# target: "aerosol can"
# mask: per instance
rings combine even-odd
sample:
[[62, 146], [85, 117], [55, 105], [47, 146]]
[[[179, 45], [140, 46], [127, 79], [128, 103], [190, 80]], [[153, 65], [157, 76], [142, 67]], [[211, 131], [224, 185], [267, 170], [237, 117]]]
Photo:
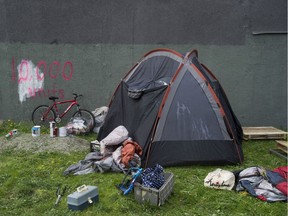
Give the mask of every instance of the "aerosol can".
[[55, 137], [55, 126], [57, 124], [53, 121], [51, 122], [50, 123], [50, 137]]

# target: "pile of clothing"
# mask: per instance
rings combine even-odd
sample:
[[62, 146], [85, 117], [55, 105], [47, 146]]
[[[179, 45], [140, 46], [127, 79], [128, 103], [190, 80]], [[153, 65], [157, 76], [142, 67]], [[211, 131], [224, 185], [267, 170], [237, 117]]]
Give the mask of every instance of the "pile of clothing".
[[94, 148], [93, 152], [88, 153], [85, 158], [77, 163], [70, 166], [65, 170], [63, 174], [66, 175], [70, 174], [79, 175], [86, 174], [94, 172], [104, 172], [108, 171], [121, 172], [125, 172], [131, 167], [141, 167], [141, 161], [142, 149], [139, 144], [131, 139], [128, 135], [129, 134], [126, 128], [120, 125], [116, 128], [106, 137], [99, 142], [98, 140], [93, 141], [93, 145], [98, 145], [100, 148]]
[[204, 186], [219, 189], [236, 190], [237, 192], [246, 191], [252, 196], [263, 201], [271, 202], [280, 201], [287, 201], [287, 193], [288, 189], [287, 180], [288, 166], [282, 166], [272, 170], [267, 169], [257, 166], [249, 167], [245, 169], [236, 171], [232, 171], [217, 169], [214, 171], [209, 173], [204, 180]]
[[247, 191], [251, 195], [261, 200], [269, 202], [282, 201], [287, 201], [287, 180], [288, 166], [283, 166], [277, 168], [273, 170], [269, 170], [262, 167], [250, 167], [243, 170], [237, 173], [236, 172], [237, 182], [236, 187], [236, 191]]

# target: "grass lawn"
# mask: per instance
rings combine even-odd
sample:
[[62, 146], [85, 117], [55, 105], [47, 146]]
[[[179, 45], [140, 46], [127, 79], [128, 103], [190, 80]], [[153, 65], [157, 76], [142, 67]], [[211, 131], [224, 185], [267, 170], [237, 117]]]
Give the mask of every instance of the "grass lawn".
[[[121, 183], [124, 175], [120, 173], [96, 173], [78, 176], [62, 176], [63, 171], [69, 166], [76, 163], [84, 158], [88, 151], [68, 154], [56, 153], [33, 153], [8, 150], [4, 152], [0, 153], [0, 215], [69, 215], [175, 215], [271, 215], [275, 216], [279, 215], [287, 215], [287, 203], [283, 202], [267, 203], [252, 197], [246, 193], [240, 193], [232, 191], [217, 190], [203, 187], [203, 181], [207, 174], [217, 168], [220, 168], [232, 171], [247, 168], [253, 166], [261, 166], [267, 169], [273, 169], [287, 164], [285, 160], [275, 155], [269, 153], [269, 149], [275, 147], [275, 141], [244, 141], [243, 146], [245, 161], [242, 165], [236, 166], [201, 166], [173, 167], [165, 168], [165, 172], [172, 172], [175, 177], [175, 182], [173, 194], [168, 199], [163, 206], [158, 207], [145, 204], [140, 204], [135, 201], [133, 192], [125, 196], [121, 195], [114, 185]], [[75, 191], [77, 187], [84, 184], [97, 186], [99, 190], [99, 202], [81, 212], [75, 211], [69, 211], [67, 205], [67, 195]], [[31, 126], [16, 125], [12, 123], [0, 126], [0, 136], [4, 136], [9, 129], [17, 128], [25, 132], [30, 132]], [[63, 186], [67, 185], [68, 189], [58, 206], [54, 206], [56, 199], [56, 189], [59, 184]], [[88, 140], [94, 139], [94, 135], [85, 137]]]

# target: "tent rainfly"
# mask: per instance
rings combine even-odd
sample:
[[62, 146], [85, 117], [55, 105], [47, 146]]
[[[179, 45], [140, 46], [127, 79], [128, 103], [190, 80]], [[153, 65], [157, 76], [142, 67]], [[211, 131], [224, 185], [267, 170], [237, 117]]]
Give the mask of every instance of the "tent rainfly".
[[206, 165], [240, 164], [243, 162], [242, 141], [243, 134], [241, 126], [229, 103], [228, 99], [218, 80], [208, 68], [199, 62], [197, 49], [184, 55], [169, 49], [155, 49], [144, 55], [125, 76], [118, 85], [110, 101], [108, 113], [98, 135], [98, 140], [105, 138], [113, 129], [120, 125], [126, 126], [130, 136], [143, 148], [142, 167], [151, 167], [158, 163], [164, 167], [171, 166], [199, 164]]

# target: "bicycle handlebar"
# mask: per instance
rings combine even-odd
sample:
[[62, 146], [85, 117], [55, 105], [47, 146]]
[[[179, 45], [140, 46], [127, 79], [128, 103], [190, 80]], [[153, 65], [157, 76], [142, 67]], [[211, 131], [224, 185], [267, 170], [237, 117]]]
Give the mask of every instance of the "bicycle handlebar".
[[77, 97], [82, 97], [84, 95], [80, 94], [78, 95], [77, 93], [73, 93], [74, 97], [74, 99], [79, 98]]

